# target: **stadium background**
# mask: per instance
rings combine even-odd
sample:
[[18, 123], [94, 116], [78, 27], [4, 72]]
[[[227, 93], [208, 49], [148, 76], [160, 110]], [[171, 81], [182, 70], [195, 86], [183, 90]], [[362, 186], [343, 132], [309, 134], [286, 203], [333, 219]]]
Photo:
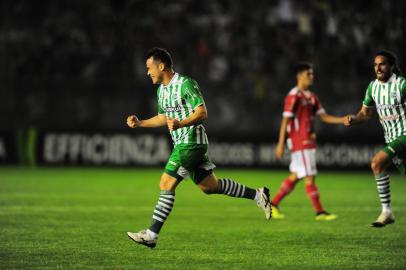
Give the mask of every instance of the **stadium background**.
[[366, 87], [374, 77], [373, 54], [384, 47], [396, 53], [401, 69], [406, 70], [405, 1], [346, 1], [298, 0], [220, 1], [70, 0], [50, 1], [0, 0], [0, 269], [256, 269], [321, 269], [406, 269], [406, 263], [406, 183], [399, 173], [391, 173], [391, 190], [396, 223], [381, 230], [374, 230], [368, 226], [379, 213], [380, 206], [369, 163], [373, 154], [383, 143], [383, 134], [377, 118], [360, 126], [350, 127], [321, 125], [317, 120], [319, 172], [317, 182], [324, 206], [340, 218], [330, 223], [315, 222], [313, 210], [301, 182], [280, 206], [287, 219], [264, 221], [263, 214], [251, 201], [203, 195], [190, 180], [178, 186], [175, 208], [164, 227], [157, 248], [152, 251], [127, 240], [127, 230], [137, 231], [148, 225], [158, 193], [158, 181], [171, 146], [166, 128], [154, 130], [129, 130], [124, 123], [127, 115], [135, 113], [142, 119], [156, 114], [155, 88], [146, 75], [144, 54], [152, 46], [167, 47], [173, 55], [175, 70], [195, 78], [201, 86], [209, 112], [207, 127], [212, 158], [218, 167], [215, 175], [234, 179], [251, 187], [268, 186], [273, 196], [287, 173], [288, 156], [281, 162], [276, 162], [273, 153], [278, 134], [284, 97], [295, 83], [291, 68], [300, 59], [315, 63], [316, 76], [314, 89], [328, 113], [341, 115], [354, 113], [360, 108]]
[[[406, 4], [402, 1], [370, 1], [368, 5], [361, 1], [257, 1], [255, 5], [247, 1], [125, 1], [44, 1], [40, 3], [21, 0], [1, 2], [0, 75], [0, 162], [5, 163], [157, 165], [164, 162], [165, 156], [159, 162], [146, 159], [145, 154], [154, 155], [159, 149], [149, 149], [148, 143], [156, 144], [166, 133], [166, 129], [130, 132], [125, 125], [125, 116], [135, 113], [142, 119], [156, 114], [156, 89], [146, 75], [144, 55], [149, 48], [156, 46], [168, 48], [172, 54], [176, 71], [191, 76], [198, 81], [205, 97], [209, 113], [209, 120], [206, 124], [212, 144], [213, 159], [221, 165], [257, 167], [286, 166], [287, 159], [282, 163], [277, 163], [272, 156], [273, 148], [277, 139], [284, 97], [296, 82], [291, 69], [297, 61], [306, 60], [314, 63], [316, 74], [314, 89], [328, 113], [339, 115], [355, 113], [360, 107], [366, 87], [374, 77], [372, 65], [374, 52], [384, 48], [395, 52], [402, 67], [406, 61], [404, 32], [406, 21], [402, 16]], [[350, 128], [316, 125], [321, 146], [319, 166], [336, 167], [364, 167], [369, 161], [369, 157], [383, 141], [381, 128], [376, 119], [364, 125]], [[145, 158], [133, 157], [124, 148], [130, 148]]]

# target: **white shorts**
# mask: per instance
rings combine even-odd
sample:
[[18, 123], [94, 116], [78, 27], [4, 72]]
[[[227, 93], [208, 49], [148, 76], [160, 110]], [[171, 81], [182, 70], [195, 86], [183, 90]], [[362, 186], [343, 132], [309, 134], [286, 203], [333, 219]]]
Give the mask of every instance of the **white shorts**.
[[289, 168], [291, 173], [296, 173], [298, 178], [302, 178], [306, 176], [313, 176], [317, 174], [316, 161], [316, 149], [306, 149], [302, 150], [291, 152], [291, 162]]

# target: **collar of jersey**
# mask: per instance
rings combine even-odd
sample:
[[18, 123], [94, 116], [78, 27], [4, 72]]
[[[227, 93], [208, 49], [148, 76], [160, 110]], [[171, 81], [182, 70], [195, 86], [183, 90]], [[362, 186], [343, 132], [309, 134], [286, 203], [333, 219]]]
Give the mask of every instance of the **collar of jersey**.
[[309, 98], [311, 95], [311, 91], [309, 90], [303, 90], [301, 89], [296, 86], [297, 91], [303, 93], [303, 95], [307, 98]]
[[166, 86], [162, 84], [162, 87], [166, 87], [166, 88], [170, 86], [176, 81], [178, 77], [178, 73], [175, 72], [175, 73], [171, 80], [168, 84], [167, 86], [166, 84]]
[[378, 83], [382, 84], [391, 83], [396, 81], [396, 75], [394, 72], [390, 78], [389, 78], [387, 82], [382, 82], [376, 79], [378, 82]]

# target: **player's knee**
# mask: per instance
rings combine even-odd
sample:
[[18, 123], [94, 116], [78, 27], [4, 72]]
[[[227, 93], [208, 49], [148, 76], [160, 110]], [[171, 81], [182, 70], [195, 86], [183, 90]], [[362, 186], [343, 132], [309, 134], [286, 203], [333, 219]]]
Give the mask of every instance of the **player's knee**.
[[306, 186], [310, 185], [314, 185], [315, 184], [315, 180], [313, 179], [305, 179], [304, 182], [305, 180], [305, 184]]
[[296, 174], [292, 174], [288, 176], [288, 180], [293, 183], [297, 183], [300, 179], [298, 178]]
[[161, 176], [160, 183], [160, 190], [175, 190], [178, 183], [178, 180], [176, 178], [170, 177], [164, 174]]
[[161, 181], [160, 184], [160, 190], [170, 190], [171, 188], [171, 187], [168, 183], [164, 182]]
[[380, 162], [380, 160], [374, 157], [371, 162], [371, 169], [375, 175], [376, 174], [377, 174], [382, 172], [383, 168], [382, 162]]

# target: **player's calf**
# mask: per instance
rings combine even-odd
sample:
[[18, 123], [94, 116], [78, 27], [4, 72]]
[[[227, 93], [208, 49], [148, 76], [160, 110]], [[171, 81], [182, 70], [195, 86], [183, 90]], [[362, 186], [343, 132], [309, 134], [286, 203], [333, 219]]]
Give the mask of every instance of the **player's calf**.
[[267, 221], [272, 217], [272, 213], [269, 195], [269, 189], [265, 187], [257, 189], [256, 190], [246, 186], [231, 179], [226, 178], [224, 179], [218, 179], [218, 187], [217, 194], [224, 194], [232, 197], [245, 198], [255, 200], [258, 206], [264, 210]]

